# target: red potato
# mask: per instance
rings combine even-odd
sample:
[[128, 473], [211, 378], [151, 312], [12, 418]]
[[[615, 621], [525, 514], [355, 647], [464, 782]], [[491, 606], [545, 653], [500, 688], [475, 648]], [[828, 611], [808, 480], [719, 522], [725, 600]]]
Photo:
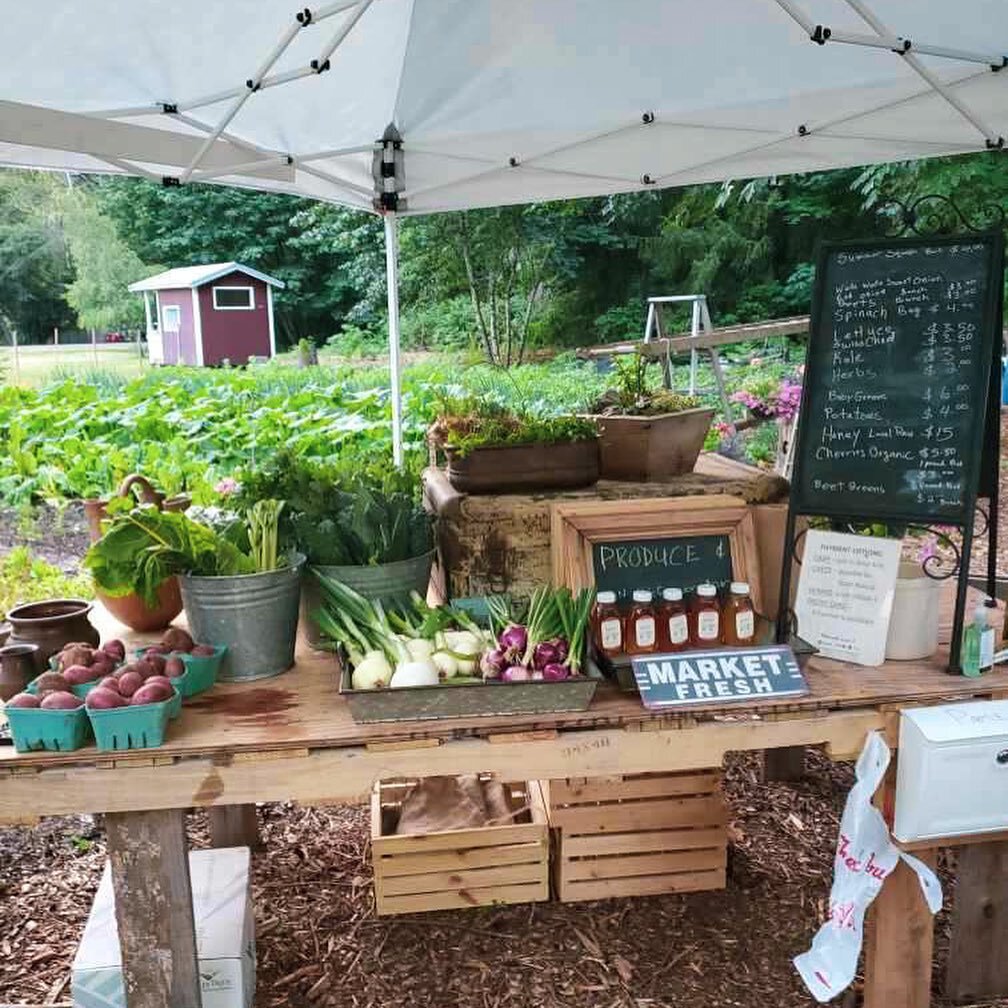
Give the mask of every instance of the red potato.
[[10, 708], [38, 708], [40, 705], [40, 700], [38, 696], [26, 692], [22, 692], [15, 695], [6, 701], [5, 707]]
[[191, 636], [186, 630], [176, 627], [169, 627], [163, 635], [161, 643], [169, 649], [169, 651], [190, 652], [194, 646], [194, 642]]
[[213, 646], [204, 644], [198, 644], [192, 648], [191, 654], [194, 656], [205, 657], [211, 657], [216, 653], [216, 649]]
[[119, 667], [112, 673], [115, 678], [120, 678], [125, 674], [132, 672], [138, 672], [136, 662], [129, 662]]
[[101, 670], [97, 671], [92, 667], [80, 665], [72, 665], [64, 670], [63, 675], [66, 682], [72, 685], [79, 685], [94, 681], [102, 676]]
[[52, 671], [41, 674], [36, 681], [36, 690], [38, 695], [54, 691], [69, 691], [70, 684], [61, 673], [51, 672]]
[[90, 666], [93, 662], [94, 650], [91, 646], [85, 643], [73, 643], [65, 646], [58, 656], [58, 665], [61, 671], [76, 665]]
[[157, 645], [152, 645], [145, 649], [144, 654], [146, 657], [152, 654], [169, 655], [171, 648], [163, 644], [155, 644]]
[[98, 687], [88, 692], [85, 702], [87, 707], [94, 710], [106, 710], [128, 706], [129, 701], [118, 693], [112, 690]]
[[115, 667], [115, 663], [111, 660], [104, 660], [104, 652], [102, 660], [96, 660], [90, 668], [95, 673], [95, 677], [98, 678], [111, 675]]
[[186, 669], [185, 665], [181, 658], [175, 657], [171, 657], [166, 661], [163, 674], [169, 678], [179, 678], [185, 673]]
[[52, 692], [45, 695], [42, 699], [39, 706], [43, 709], [50, 710], [66, 710], [75, 709], [81, 706], [84, 702], [82, 699], [69, 692]]
[[99, 681], [97, 688], [101, 688], [110, 689], [116, 692], [119, 692], [119, 680], [112, 676], [107, 676]]
[[117, 691], [124, 697], [132, 697], [135, 692], [143, 685], [143, 679], [139, 673], [135, 671], [130, 671], [116, 678], [117, 686]]
[[153, 675], [158, 674], [157, 669], [148, 659], [144, 658], [134, 662], [134, 668], [141, 676], [145, 680]]
[[114, 662], [120, 662], [124, 660], [126, 652], [125, 644], [120, 639], [113, 639], [104, 643], [101, 650], [113, 658]]
[[131, 706], [162, 702], [171, 699], [174, 691], [170, 683], [166, 687], [159, 682], [146, 682], [133, 695], [129, 702]]
[[144, 686], [157, 685], [167, 690], [170, 696], [174, 690], [174, 686], [169, 678], [165, 676], [153, 676], [144, 681]]
[[163, 673], [167, 658], [161, 654], [155, 654], [147, 653], [144, 658], [143, 661], [153, 669], [153, 674], [159, 675]]

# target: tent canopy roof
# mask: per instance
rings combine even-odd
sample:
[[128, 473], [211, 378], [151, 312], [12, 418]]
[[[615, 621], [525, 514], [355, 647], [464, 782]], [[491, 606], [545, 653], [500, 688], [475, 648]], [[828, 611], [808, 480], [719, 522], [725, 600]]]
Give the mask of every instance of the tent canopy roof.
[[216, 263], [170, 269], [129, 285], [129, 291], [136, 292], [188, 288], [198, 287], [231, 273], [237, 271], [276, 287], [283, 288], [284, 283], [273, 277], [237, 262]]
[[374, 147], [391, 123], [402, 139], [399, 172], [379, 188], [397, 189], [397, 210], [413, 213], [598, 194], [983, 150], [1008, 135], [1008, 16], [1005, 0], [957, 0], [953, 14], [945, 0], [550, 0], [334, 0], [319, 7], [298, 8], [287, 0], [177, 0], [168, 7], [106, 0], [52, 0], [42, 17], [34, 4], [1, 0], [5, 26], [0, 51], [0, 164], [142, 174], [161, 181], [215, 181], [375, 208]]

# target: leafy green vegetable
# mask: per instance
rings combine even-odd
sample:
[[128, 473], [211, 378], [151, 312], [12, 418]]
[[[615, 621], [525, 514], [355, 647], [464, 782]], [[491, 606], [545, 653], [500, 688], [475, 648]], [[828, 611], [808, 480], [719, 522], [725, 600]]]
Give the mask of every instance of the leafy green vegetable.
[[156, 606], [158, 587], [171, 576], [184, 573], [208, 576], [249, 574], [257, 571], [255, 562], [226, 539], [183, 513], [162, 512], [151, 506], [142, 506], [111, 519], [103, 537], [92, 545], [84, 559], [84, 564], [101, 590], [114, 597], [136, 593], [149, 605]]
[[432, 520], [418, 500], [419, 480], [416, 471], [400, 471], [388, 464], [345, 463], [323, 464], [282, 449], [263, 466], [244, 469], [239, 475], [241, 488], [237, 498], [239, 505], [263, 498], [281, 498], [286, 501], [279, 532], [281, 546], [303, 551], [314, 565], [371, 565], [410, 559], [428, 552], [433, 547]]

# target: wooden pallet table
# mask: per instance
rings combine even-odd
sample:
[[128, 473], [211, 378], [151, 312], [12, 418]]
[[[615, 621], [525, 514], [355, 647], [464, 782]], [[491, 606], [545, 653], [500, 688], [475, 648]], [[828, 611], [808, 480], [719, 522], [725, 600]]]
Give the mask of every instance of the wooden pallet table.
[[[603, 684], [590, 710], [579, 713], [357, 725], [340, 697], [332, 660], [300, 646], [296, 667], [273, 680], [221, 685], [185, 706], [161, 749], [103, 754], [91, 747], [70, 753], [18, 753], [0, 746], [0, 823], [32, 823], [42, 816], [106, 812], [130, 1008], [169, 1008], [198, 1004], [183, 815], [191, 807], [218, 809], [279, 800], [319, 805], [366, 800], [378, 780], [483, 771], [505, 780], [582, 778], [688, 771], [719, 766], [726, 752], [820, 745], [832, 758], [851, 759], [859, 753], [868, 731], [883, 730], [893, 746], [901, 707], [1008, 694], [1008, 671], [996, 671], [978, 680], [947, 676], [942, 651], [930, 662], [892, 663], [873, 670], [815, 658], [808, 669], [809, 696], [737, 706], [711, 706], [677, 714], [652, 714], [637, 699]], [[884, 999], [869, 986], [868, 1008], [923, 1008], [921, 976], [910, 977], [911, 964], [924, 958], [884, 962], [889, 978]], [[878, 925], [898, 928], [899, 898], [881, 904]], [[248, 827], [247, 816], [230, 815], [240, 830]], [[893, 986], [907, 993], [894, 999]]]

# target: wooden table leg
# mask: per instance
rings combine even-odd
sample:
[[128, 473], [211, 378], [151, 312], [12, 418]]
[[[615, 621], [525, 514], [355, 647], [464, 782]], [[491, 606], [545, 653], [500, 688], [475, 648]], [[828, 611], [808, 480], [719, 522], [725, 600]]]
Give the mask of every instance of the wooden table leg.
[[781, 782], [801, 780], [805, 773], [805, 746], [794, 746], [784, 748], [764, 750], [764, 780]]
[[[866, 929], [864, 1008], [928, 1008], [931, 1001], [931, 980], [934, 930], [932, 914], [926, 904], [916, 874], [901, 860], [886, 881], [870, 909]], [[937, 850], [914, 851], [916, 857], [933, 867], [936, 863]]]
[[201, 1001], [184, 810], [162, 810], [108, 814], [105, 820], [128, 1008], [201, 1008]]
[[212, 848], [243, 846], [247, 846], [252, 850], [262, 849], [263, 845], [260, 837], [255, 803], [239, 805], [214, 806], [207, 809]]
[[946, 995], [955, 1000], [975, 1000], [1000, 998], [1008, 995], [1008, 842], [969, 844], [958, 849], [958, 879], [955, 892], [951, 940], [945, 984]]

